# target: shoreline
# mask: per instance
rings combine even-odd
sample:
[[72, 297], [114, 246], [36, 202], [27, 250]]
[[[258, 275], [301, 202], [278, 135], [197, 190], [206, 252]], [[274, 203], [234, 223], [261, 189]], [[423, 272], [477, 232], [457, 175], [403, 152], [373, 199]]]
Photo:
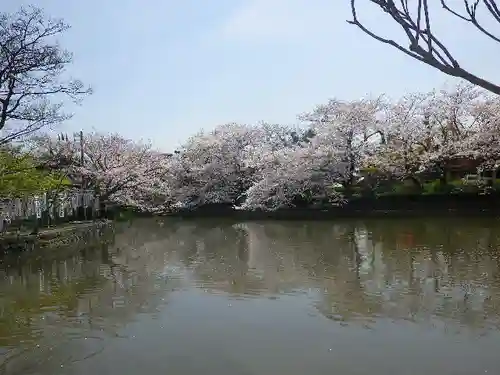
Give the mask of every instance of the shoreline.
[[500, 217], [500, 212], [497, 210], [473, 210], [469, 211], [457, 210], [452, 209], [445, 211], [409, 210], [383, 210], [361, 211], [348, 211], [321, 209], [284, 209], [273, 211], [245, 211], [239, 210], [220, 212], [202, 212], [194, 211], [164, 214], [160, 216], [171, 218], [190, 219], [215, 218], [225, 218], [241, 220], [323, 220], [344, 219], [355, 218], [353, 219], [374, 218], [422, 218], [431, 216], [436, 217], [454, 217], [458, 216], [477, 217]]
[[495, 193], [486, 195], [477, 194], [423, 195], [402, 195], [371, 197], [359, 197], [353, 199], [342, 206], [302, 207], [284, 208], [273, 211], [252, 211], [234, 209], [231, 205], [209, 205], [192, 210], [179, 211], [165, 214], [166, 217], [193, 218], [231, 218], [243, 220], [326, 220], [340, 218], [382, 218], [387, 217], [398, 218], [427, 217], [431, 216], [442, 217], [464, 216], [475, 217], [491, 217], [500, 216], [500, 194]]
[[56, 247], [83, 240], [93, 237], [100, 237], [104, 229], [108, 228], [112, 222], [108, 220], [98, 220], [94, 221], [77, 221], [63, 224], [63, 225], [46, 228], [40, 228], [39, 233], [21, 232], [6, 232], [0, 235], [0, 252], [5, 253], [20, 251], [28, 251], [37, 248], [50, 247]]

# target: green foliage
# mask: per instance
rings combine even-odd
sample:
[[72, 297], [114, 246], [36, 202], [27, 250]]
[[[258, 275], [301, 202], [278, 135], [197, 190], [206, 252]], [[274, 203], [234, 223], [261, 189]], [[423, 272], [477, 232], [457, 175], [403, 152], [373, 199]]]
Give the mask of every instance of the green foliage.
[[456, 180], [455, 180], [448, 183], [450, 187], [451, 189], [452, 187], [452, 193], [477, 193], [480, 189], [480, 187], [476, 184], [466, 184], [460, 179]]
[[398, 195], [402, 195], [421, 194], [421, 187], [411, 180], [409, 178], [408, 180], [400, 181], [386, 182], [381, 184], [377, 184], [373, 189], [372, 195], [379, 196]]
[[[461, 179], [449, 181], [444, 185], [439, 179], [434, 179], [436, 180], [428, 181], [422, 184], [422, 194], [426, 195], [443, 194], [450, 194], [473, 193], [481, 192], [483, 187], [475, 184], [467, 184]], [[390, 193], [385, 195], [396, 194], [407, 194], [411, 192], [408, 189], [400, 185], [395, 185]], [[496, 180], [492, 186], [496, 189], [500, 189], [500, 180]], [[416, 193], [413, 190], [412, 193]]]
[[127, 207], [123, 207], [118, 210], [116, 215], [114, 219], [119, 222], [126, 221], [130, 221], [137, 217], [137, 212], [132, 208]]
[[390, 186], [380, 186], [375, 189], [375, 194], [376, 196], [397, 195], [405, 195], [409, 193], [408, 189], [407, 188], [404, 184], [400, 183], [396, 183]]
[[380, 169], [375, 166], [368, 165], [363, 168], [360, 169], [360, 173], [361, 172], [364, 174], [371, 174], [375, 175], [379, 173], [380, 173]]
[[[438, 179], [424, 184], [424, 194], [449, 194], [472, 193], [477, 193], [483, 191], [485, 185], [479, 185], [472, 183], [466, 184], [461, 178], [456, 180], [450, 181], [444, 186]], [[496, 191], [500, 189], [500, 179], [498, 179], [493, 182], [493, 187]]]
[[311, 203], [313, 200], [313, 195], [311, 191], [309, 190], [305, 190], [300, 196], [300, 197], [304, 202]]
[[[404, 195], [410, 195], [421, 194], [425, 195], [448, 194], [466, 194], [482, 192], [485, 186], [479, 186], [475, 184], [465, 184], [462, 179], [451, 180], [444, 184], [438, 179], [433, 180], [423, 183], [421, 188], [414, 183], [408, 180], [386, 184], [376, 185], [370, 192], [366, 189], [362, 190], [357, 186], [353, 187], [353, 196], [381, 196]], [[493, 189], [500, 192], [500, 179], [496, 179], [493, 183]], [[338, 192], [344, 193], [346, 190], [342, 187], [337, 187], [333, 189]]]
[[344, 193], [345, 193], [345, 189], [346, 190], [344, 186], [332, 186], [331, 188], [333, 192]]
[[52, 171], [36, 168], [36, 161], [30, 154], [22, 151], [18, 148], [10, 147], [5, 147], [0, 150], [0, 196], [5, 197], [20, 197], [50, 190], [63, 188], [69, 185], [70, 181], [64, 175], [59, 172]]
[[442, 184], [442, 182], [438, 179], [432, 181], [426, 182], [423, 185], [423, 194], [446, 194], [451, 193], [452, 189], [453, 191], [453, 186], [449, 184]]

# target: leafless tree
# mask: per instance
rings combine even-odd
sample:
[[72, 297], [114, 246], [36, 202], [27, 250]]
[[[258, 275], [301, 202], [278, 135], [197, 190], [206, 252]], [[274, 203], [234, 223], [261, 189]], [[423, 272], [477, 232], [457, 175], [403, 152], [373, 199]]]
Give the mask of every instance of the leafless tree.
[[[448, 75], [464, 79], [495, 94], [500, 94], [500, 85], [490, 82], [463, 68], [443, 42], [435, 33], [431, 26], [431, 10], [429, 6], [429, 0], [360, 0], [377, 6], [392, 19], [395, 23], [401, 27], [409, 43], [408, 48], [393, 40], [378, 35], [366, 27], [358, 18], [356, 0], [350, 0], [352, 17], [348, 22], [360, 28], [364, 33], [381, 42], [392, 46], [409, 56], [441, 71]], [[450, 7], [451, 0], [432, 0], [432, 6], [441, 5], [444, 11], [456, 17], [461, 21], [469, 23], [484, 35], [492, 40], [500, 43], [500, 27], [497, 35], [486, 27], [478, 18], [478, 11], [481, 10], [492, 18], [494, 24], [500, 26], [500, 9], [495, 0], [467, 0], [455, 1], [463, 5], [462, 11]], [[409, 2], [415, 7], [410, 8]]]
[[63, 103], [66, 98], [78, 103], [87, 94], [91, 92], [90, 88], [86, 88], [81, 81], [66, 78], [66, 69], [73, 59], [71, 53], [61, 47], [56, 39], [70, 27], [61, 20], [46, 17], [41, 9], [31, 6], [26, 8], [22, 8], [15, 13], [0, 13], [0, 145], [4, 144], [32, 133], [46, 126], [57, 124], [71, 117], [71, 114], [63, 112]]

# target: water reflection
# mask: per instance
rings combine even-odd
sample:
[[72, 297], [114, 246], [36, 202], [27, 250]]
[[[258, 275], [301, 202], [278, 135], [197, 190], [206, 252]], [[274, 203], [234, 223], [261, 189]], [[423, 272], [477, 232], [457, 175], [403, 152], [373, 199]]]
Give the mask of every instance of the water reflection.
[[[192, 252], [198, 255], [191, 268], [198, 284], [210, 290], [236, 294], [250, 295], [296, 293], [306, 293], [325, 316], [334, 320], [370, 322], [377, 318], [404, 319], [412, 321], [425, 321], [440, 320], [458, 327], [481, 328], [498, 327], [500, 284], [498, 241], [500, 234], [495, 228], [459, 223], [395, 223], [353, 223], [338, 224], [314, 223], [245, 223], [223, 228], [217, 227], [189, 235]], [[174, 236], [169, 240], [177, 241]]]
[[[410, 339], [423, 329], [431, 328], [435, 334], [466, 334], [498, 340], [500, 320], [500, 222], [488, 220], [440, 220], [309, 222], [276, 222], [178, 221], [166, 220], [141, 220], [122, 226], [111, 240], [94, 246], [31, 253], [3, 259], [0, 268], [0, 354], [3, 358], [0, 374], [41, 374], [103, 372], [103, 360], [126, 355], [118, 341], [140, 356], [146, 341], [137, 342], [135, 336], [150, 329], [152, 318], [160, 323], [149, 335], [147, 340], [160, 340], [169, 354], [181, 349], [184, 343], [191, 348], [203, 340], [220, 340], [219, 350], [228, 351], [243, 338], [247, 340], [275, 314], [274, 308], [283, 308], [281, 314], [291, 314], [287, 322], [275, 321], [274, 326], [310, 330], [300, 339], [313, 343], [327, 340], [326, 329], [346, 328], [343, 338], [359, 345], [351, 336], [358, 329], [375, 329], [382, 324], [397, 325]], [[204, 373], [214, 373], [224, 363], [238, 373], [266, 373], [283, 365], [264, 361], [262, 370], [252, 370], [233, 354], [230, 360], [200, 359]], [[214, 327], [241, 332], [238, 339], [210, 331], [208, 320]], [[193, 362], [185, 361], [172, 368], [180, 373], [195, 373]], [[165, 365], [159, 356], [148, 359], [152, 371], [163, 371]], [[134, 373], [128, 366], [108, 367], [106, 373]], [[327, 373], [328, 363], [318, 358], [317, 373]], [[454, 374], [464, 366], [456, 364], [440, 374]], [[379, 369], [368, 373], [384, 373], [388, 368], [379, 358]], [[376, 331], [377, 340], [389, 340], [389, 333]], [[177, 345], [165, 343], [174, 331]], [[186, 331], [197, 337], [198, 343], [191, 342]], [[257, 355], [260, 349], [249, 345], [250, 353]], [[286, 373], [295, 374], [298, 368], [291, 366]], [[261, 339], [270, 339], [269, 334], [262, 330]], [[169, 362], [175, 364], [179, 357], [177, 353]], [[355, 365], [345, 363], [346, 371]], [[278, 346], [291, 345], [280, 340]], [[469, 356], [472, 347], [464, 347]], [[387, 352], [399, 349], [396, 344]], [[261, 301], [257, 306], [249, 301]]]

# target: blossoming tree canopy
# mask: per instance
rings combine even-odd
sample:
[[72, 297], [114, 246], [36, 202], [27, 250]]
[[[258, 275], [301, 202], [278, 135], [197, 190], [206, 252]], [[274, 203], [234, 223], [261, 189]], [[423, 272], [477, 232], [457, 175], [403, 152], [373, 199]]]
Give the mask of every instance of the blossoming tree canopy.
[[298, 128], [270, 123], [251, 125], [232, 123], [217, 126], [211, 131], [200, 132], [191, 137], [173, 154], [164, 154], [153, 150], [150, 144], [128, 140], [116, 134], [91, 133], [83, 136], [83, 143], [62, 137], [56, 140], [45, 135], [35, 139], [37, 158], [74, 179], [80, 175], [85, 185], [96, 190], [107, 201], [153, 212], [167, 211], [176, 208], [196, 208], [213, 204], [252, 210], [273, 210], [301, 205], [338, 205], [353, 197], [359, 184], [366, 184], [366, 177], [378, 184], [382, 180], [392, 182], [409, 178], [421, 185], [422, 172], [438, 174], [443, 181], [455, 161], [465, 159], [482, 168], [496, 167], [500, 158], [500, 103], [498, 98], [489, 95], [473, 86], [462, 84], [428, 92], [407, 94], [395, 101], [385, 96], [348, 101], [332, 99], [299, 116], [304, 126]]
[[350, 102], [332, 99], [325, 104], [319, 105], [311, 112], [304, 113], [298, 117], [302, 120], [310, 123], [315, 133], [313, 143], [324, 148], [330, 148], [329, 155], [336, 154], [340, 157], [344, 165], [342, 185], [349, 187], [355, 183], [356, 174], [369, 150], [379, 143], [381, 133], [377, 119], [377, 114], [381, 110], [382, 98], [376, 99], [363, 99]]
[[481, 160], [481, 166], [485, 168], [498, 168], [500, 161], [500, 97], [496, 96], [492, 96], [477, 105], [473, 110], [473, 112], [477, 119], [477, 131], [473, 132], [468, 139], [463, 140], [463, 148], [468, 151], [468, 155], [474, 159]]
[[173, 188], [174, 199], [182, 204], [199, 205], [213, 203], [231, 203], [250, 186], [250, 169], [247, 160], [252, 149], [256, 148], [262, 140], [262, 131], [258, 127], [231, 123], [218, 126], [212, 132], [201, 132], [192, 137], [183, 145], [179, 154], [170, 163], [171, 171], [170, 171]]
[[116, 134], [91, 133], [84, 136], [83, 143], [67, 140], [57, 141], [47, 135], [36, 138], [39, 149], [44, 149], [45, 155], [52, 159], [52, 163], [63, 167], [69, 175], [82, 180], [81, 183], [96, 190], [100, 195], [102, 200], [127, 205], [142, 205], [137, 203], [143, 200], [140, 194], [151, 194], [155, 187], [159, 187], [165, 185], [161, 179], [164, 174], [167, 162], [164, 154], [153, 151], [150, 144], [131, 141]]
[[341, 195], [332, 188], [339, 181], [342, 173], [342, 162], [332, 154], [329, 149], [311, 144], [304, 147], [296, 146], [279, 150], [269, 157], [268, 163], [262, 163], [253, 184], [246, 192], [246, 198], [239, 208], [244, 209], [274, 210], [294, 206], [298, 198], [310, 198], [318, 196], [331, 202], [341, 202]]

